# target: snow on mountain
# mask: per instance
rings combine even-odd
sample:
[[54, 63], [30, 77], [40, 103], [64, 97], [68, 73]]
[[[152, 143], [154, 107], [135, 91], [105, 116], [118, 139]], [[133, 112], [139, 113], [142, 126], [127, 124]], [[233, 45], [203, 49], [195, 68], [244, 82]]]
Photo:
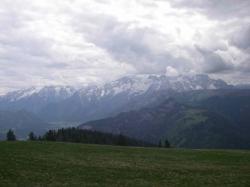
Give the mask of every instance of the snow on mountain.
[[26, 100], [32, 98], [37, 97], [44, 100], [45, 101], [57, 101], [66, 99], [72, 96], [76, 91], [76, 89], [72, 87], [68, 86], [48, 86], [44, 87], [33, 87], [25, 89], [15, 91], [7, 93], [7, 94], [0, 97], [0, 101], [1, 100], [12, 102], [16, 102], [22, 100]]
[[171, 90], [179, 92], [195, 90], [210, 89], [217, 89], [230, 87], [224, 81], [220, 80], [215, 80], [211, 79], [206, 75], [182, 76], [171, 77], [164, 75], [154, 75], [139, 75], [127, 76], [117, 80], [110, 83], [105, 84], [101, 86], [93, 86], [84, 88], [78, 91], [82, 97], [88, 97], [90, 100], [94, 98], [110, 97], [115, 96], [121, 94], [125, 94], [130, 97], [136, 96], [152, 91], [167, 90]]
[[214, 80], [205, 75], [183, 76], [170, 77], [165, 75], [136, 75], [126, 76], [117, 80], [101, 85], [96, 85], [86, 86], [78, 89], [68, 86], [51, 86], [26, 89], [8, 93], [7, 95], [0, 97], [0, 109], [5, 110], [19, 110], [23, 109], [27, 111], [35, 114], [46, 121], [68, 121], [77, 122], [103, 118], [109, 116], [111, 116], [124, 111], [135, 110], [161, 101], [169, 97], [174, 92], [178, 92], [207, 89], [221, 89], [231, 87], [221, 80]]
[[34, 87], [29, 88], [25, 89], [12, 92], [9, 93], [5, 96], [4, 97], [5, 99], [10, 101], [12, 102], [23, 99], [24, 98], [26, 98], [34, 94], [38, 93], [41, 89], [42, 88], [36, 87], [38, 88]]
[[192, 90], [211, 89], [217, 89], [229, 87], [224, 81], [220, 80], [215, 80], [211, 79], [206, 75], [182, 76], [175, 76], [177, 77], [163, 75], [147, 74], [141, 75], [135, 75], [127, 76], [103, 85], [97, 86], [93, 85], [84, 87], [78, 90], [75, 88], [68, 86], [55, 86], [37, 87], [33, 87], [26, 89], [11, 92], [5, 95], [0, 97], [0, 100], [6, 100], [12, 102], [14, 102], [25, 99], [28, 99], [32, 97], [37, 97], [42, 99], [45, 101], [53, 101], [55, 102], [66, 99], [72, 96], [77, 93], [83, 98], [88, 98], [88, 100], [99, 99], [106, 97], [112, 97], [120, 94], [124, 94], [130, 97], [137, 96], [151, 91], [166, 90], [173, 90], [179, 92]]

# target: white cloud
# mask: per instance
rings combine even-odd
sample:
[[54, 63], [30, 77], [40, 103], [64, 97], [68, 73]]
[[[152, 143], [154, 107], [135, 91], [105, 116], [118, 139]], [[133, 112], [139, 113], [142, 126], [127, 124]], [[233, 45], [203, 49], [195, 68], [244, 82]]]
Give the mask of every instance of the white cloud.
[[166, 74], [165, 72], [166, 76], [174, 76], [174, 77], [179, 75], [178, 71], [174, 68], [170, 66], [167, 66], [166, 69]]
[[[2, 0], [0, 6], [0, 83], [2, 92], [11, 89], [34, 85], [61, 84], [79, 85], [88, 83], [109, 81], [126, 74], [141, 73], [165, 73], [166, 67], [169, 73], [207, 73], [217, 77], [223, 77], [230, 81], [240, 82], [240, 80], [249, 81], [246, 75], [249, 71], [249, 37], [250, 19], [248, 11], [250, 7], [248, 1], [242, 0], [235, 5], [235, 1], [212, 1], [206, 2], [197, 0], [191, 1], [175, 0], [169, 1], [155, 0], [131, 0], [127, 1], [121, 0], [35, 0]], [[229, 77], [237, 74], [238, 80], [234, 80]]]

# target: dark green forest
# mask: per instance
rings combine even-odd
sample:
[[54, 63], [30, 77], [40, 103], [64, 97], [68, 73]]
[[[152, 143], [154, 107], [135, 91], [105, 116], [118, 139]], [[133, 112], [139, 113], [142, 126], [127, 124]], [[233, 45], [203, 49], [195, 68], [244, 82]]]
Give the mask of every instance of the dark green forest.
[[[46, 132], [43, 136], [36, 137], [36, 136], [32, 131], [29, 135], [29, 140], [32, 141], [47, 141], [68, 142], [78, 143], [95, 144], [112, 145], [127, 146], [137, 146], [150, 147], [154, 147], [158, 146], [158, 145], [139, 140], [125, 136], [121, 134], [115, 135], [115, 134], [99, 132], [97, 131], [85, 130], [77, 128], [61, 128], [63, 129], [54, 130], [50, 130]], [[169, 141], [165, 140], [164, 144], [168, 146], [164, 146], [166, 147], [170, 147]]]

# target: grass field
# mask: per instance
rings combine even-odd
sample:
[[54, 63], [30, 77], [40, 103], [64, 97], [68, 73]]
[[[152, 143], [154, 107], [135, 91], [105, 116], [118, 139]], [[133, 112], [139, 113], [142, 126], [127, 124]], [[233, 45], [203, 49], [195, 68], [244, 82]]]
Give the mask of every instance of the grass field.
[[131, 187], [136, 186], [160, 186], [223, 186], [250, 186], [250, 151], [234, 151], [212, 150], [188, 150], [176, 149], [142, 148], [123, 147], [61, 143], [29, 142], [0, 142], [0, 186], [6, 187], [11, 186], [19, 186], [23, 187], [36, 186], [106, 186], [127, 186]]

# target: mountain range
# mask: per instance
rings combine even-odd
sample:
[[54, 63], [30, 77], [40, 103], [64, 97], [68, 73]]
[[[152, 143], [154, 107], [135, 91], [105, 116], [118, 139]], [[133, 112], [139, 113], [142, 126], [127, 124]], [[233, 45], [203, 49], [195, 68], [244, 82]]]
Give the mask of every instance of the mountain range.
[[221, 89], [231, 88], [223, 80], [214, 80], [205, 75], [169, 77], [164, 75], [135, 75], [133, 76], [127, 76], [107, 84], [101, 85], [88, 86], [78, 89], [67, 86], [68, 87], [59, 86], [55, 87], [31, 88], [8, 93], [0, 98], [0, 110], [25, 110], [33, 113], [42, 119], [47, 122], [67, 121], [70, 122], [81, 122], [113, 116], [121, 112], [128, 111], [141, 108], [161, 101], [173, 94], [175, 92], [181, 92], [194, 90]]
[[[134, 75], [123, 77], [117, 80], [101, 85], [94, 85], [77, 88], [69, 86], [60, 86], [34, 87], [22, 90], [12, 92], [0, 97], [0, 111], [10, 112], [23, 111], [33, 115], [36, 121], [44, 123], [44, 129], [63, 127], [65, 124], [70, 125], [82, 124], [80, 128], [97, 130], [106, 132], [119, 133], [135, 138], [156, 143], [161, 139], [168, 138], [173, 146], [199, 148], [205, 147], [210, 148], [249, 148], [248, 140], [249, 124], [249, 109], [248, 111], [250, 96], [248, 87], [229, 85], [222, 80], [215, 80], [205, 75], [174, 76], [154, 75]], [[16, 128], [15, 125], [8, 125], [8, 128]]]

